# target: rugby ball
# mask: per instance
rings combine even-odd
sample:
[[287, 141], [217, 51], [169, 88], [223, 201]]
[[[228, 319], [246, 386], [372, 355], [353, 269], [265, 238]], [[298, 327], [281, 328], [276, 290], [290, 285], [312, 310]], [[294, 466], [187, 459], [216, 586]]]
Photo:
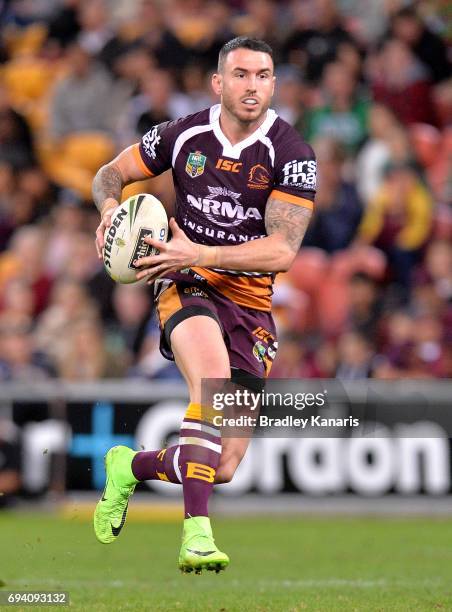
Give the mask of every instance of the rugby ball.
[[139, 194], [126, 199], [114, 212], [111, 219], [111, 226], [106, 229], [104, 236], [103, 262], [106, 270], [110, 277], [117, 282], [126, 284], [137, 282], [136, 274], [139, 269], [134, 266], [133, 262], [138, 258], [158, 254], [158, 250], [144, 242], [144, 238], [149, 235], [162, 242], [166, 242], [168, 235], [168, 221], [166, 212], [161, 202], [151, 194]]

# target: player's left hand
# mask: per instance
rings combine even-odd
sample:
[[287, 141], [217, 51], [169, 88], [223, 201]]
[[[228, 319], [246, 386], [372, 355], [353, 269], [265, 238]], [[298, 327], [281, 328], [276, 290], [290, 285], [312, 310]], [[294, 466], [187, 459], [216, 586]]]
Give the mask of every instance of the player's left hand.
[[141, 258], [134, 262], [136, 266], [143, 269], [137, 273], [137, 280], [147, 278], [147, 284], [150, 284], [165, 273], [177, 271], [197, 264], [200, 256], [200, 245], [193, 242], [187, 237], [185, 233], [178, 225], [175, 219], [171, 218], [169, 222], [169, 226], [172, 232], [172, 238], [169, 242], [165, 243], [147, 236], [143, 239], [146, 243], [159, 250], [159, 254]]

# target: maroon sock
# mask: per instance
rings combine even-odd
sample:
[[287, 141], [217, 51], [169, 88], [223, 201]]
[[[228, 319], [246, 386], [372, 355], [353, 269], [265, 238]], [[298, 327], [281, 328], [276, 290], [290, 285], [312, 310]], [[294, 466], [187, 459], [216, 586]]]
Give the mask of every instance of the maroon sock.
[[[133, 459], [131, 468], [136, 479], [140, 481], [149, 480], [161, 480], [179, 484], [181, 483], [180, 473], [176, 473], [178, 466], [177, 461], [179, 453], [179, 446], [172, 446], [168, 448], [154, 451], [148, 451], [138, 452]], [[176, 462], [173, 460], [176, 454]]]
[[221, 456], [221, 441], [220, 432], [210, 424], [186, 417], [182, 425], [180, 435], [180, 449], [179, 464], [182, 477], [185, 511], [185, 518], [200, 516], [208, 516], [208, 501], [213, 488], [214, 480]]

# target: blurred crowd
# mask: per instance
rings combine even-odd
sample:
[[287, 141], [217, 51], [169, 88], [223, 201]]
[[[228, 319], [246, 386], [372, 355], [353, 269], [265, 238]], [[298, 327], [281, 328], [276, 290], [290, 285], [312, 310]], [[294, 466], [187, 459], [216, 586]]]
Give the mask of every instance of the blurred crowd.
[[[195, 112], [216, 102], [209, 85], [221, 45], [232, 37], [243, 34], [265, 39], [275, 49], [277, 88], [272, 107], [313, 145], [318, 159], [318, 190], [315, 214], [302, 248], [290, 272], [277, 277], [273, 301], [279, 336], [279, 349], [272, 375], [280, 377], [399, 378], [452, 377], [452, 124], [451, 33], [447, 20], [448, 0], [409, 2], [401, 0], [136, 0], [2, 0], [0, 12], [0, 380], [32, 381], [60, 377], [74, 382], [121, 376], [166, 379], [178, 377], [176, 367], [159, 356], [159, 334], [147, 285], [115, 285], [105, 273], [94, 251], [94, 234], [99, 215], [90, 201], [91, 180], [99, 167], [157, 123]], [[171, 209], [174, 195], [169, 173], [127, 188], [123, 195], [151, 191]]]

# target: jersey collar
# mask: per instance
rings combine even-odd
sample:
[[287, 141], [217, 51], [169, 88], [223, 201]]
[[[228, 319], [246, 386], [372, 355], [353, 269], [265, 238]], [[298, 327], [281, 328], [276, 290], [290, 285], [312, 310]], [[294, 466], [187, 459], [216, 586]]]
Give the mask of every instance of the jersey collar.
[[223, 156], [235, 159], [239, 159], [242, 151], [249, 146], [258, 141], [267, 141], [266, 135], [276, 119], [278, 114], [272, 109], [268, 109], [266, 118], [259, 128], [258, 128], [245, 139], [234, 145], [232, 145], [221, 129], [219, 120], [222, 106], [218, 104], [211, 107], [210, 112], [210, 123], [217, 139], [221, 144], [223, 148]]

